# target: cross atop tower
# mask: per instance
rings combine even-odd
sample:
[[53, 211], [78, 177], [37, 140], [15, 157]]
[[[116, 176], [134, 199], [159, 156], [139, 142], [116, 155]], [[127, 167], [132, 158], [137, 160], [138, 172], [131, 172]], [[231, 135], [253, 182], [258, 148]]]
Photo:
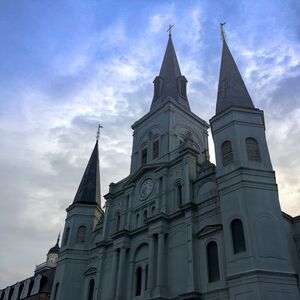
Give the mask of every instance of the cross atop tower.
[[171, 31], [174, 26], [175, 25], [171, 25], [170, 23], [168, 30], [166, 31], [169, 32], [169, 37], [171, 37], [172, 33]]
[[99, 124], [98, 125], [97, 133], [96, 138], [97, 142], [98, 141], [100, 136], [100, 129], [104, 127]]
[[221, 32], [221, 36], [223, 41], [226, 42], [226, 36], [224, 30], [224, 28], [223, 28], [226, 23], [227, 22], [222, 22], [224, 23], [220, 23]]

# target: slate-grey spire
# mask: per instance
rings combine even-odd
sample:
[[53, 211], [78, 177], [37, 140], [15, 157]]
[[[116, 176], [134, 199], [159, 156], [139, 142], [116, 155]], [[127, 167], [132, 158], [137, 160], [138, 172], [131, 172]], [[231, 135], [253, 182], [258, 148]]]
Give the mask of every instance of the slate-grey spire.
[[101, 207], [101, 201], [100, 180], [99, 163], [98, 138], [96, 143], [83, 176], [76, 194], [73, 203], [94, 204], [98, 203]]
[[216, 110], [216, 114], [220, 113], [230, 107], [237, 107], [250, 108], [254, 109], [255, 108], [236, 64], [230, 51], [226, 41], [225, 36], [223, 29], [223, 25], [226, 23], [221, 23], [221, 30], [223, 45], [221, 64], [220, 72], [218, 89]]
[[181, 75], [180, 69], [176, 54], [172, 40], [172, 36], [169, 31], [169, 37], [165, 53], [159, 75], [155, 78], [154, 82], [154, 94], [150, 110], [152, 110], [167, 99], [168, 97], [172, 97], [176, 101], [182, 105], [185, 109], [190, 110], [189, 104], [186, 92], [186, 85], [187, 81], [185, 77]]

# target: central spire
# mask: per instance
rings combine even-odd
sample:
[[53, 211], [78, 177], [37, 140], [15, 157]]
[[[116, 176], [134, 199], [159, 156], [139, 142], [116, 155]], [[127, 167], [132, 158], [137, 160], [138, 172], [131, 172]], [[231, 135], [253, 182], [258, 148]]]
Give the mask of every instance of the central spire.
[[170, 26], [168, 30], [169, 34], [168, 42], [159, 75], [155, 78], [154, 82], [154, 94], [150, 110], [152, 110], [159, 105], [164, 102], [170, 97], [177, 102], [186, 109], [190, 111], [190, 109], [186, 93], [186, 85], [187, 81], [185, 77], [181, 75], [181, 73], [179, 65], [174, 47], [172, 39], [171, 30], [172, 26]]

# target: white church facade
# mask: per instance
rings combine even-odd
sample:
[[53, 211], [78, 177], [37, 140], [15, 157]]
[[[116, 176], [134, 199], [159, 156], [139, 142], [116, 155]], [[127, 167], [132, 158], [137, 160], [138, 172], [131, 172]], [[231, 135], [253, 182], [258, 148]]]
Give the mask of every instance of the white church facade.
[[[73, 202], [67, 209], [67, 215], [50, 300], [130, 300], [153, 299], [295, 300], [299, 298], [299, 251], [300, 219], [291, 217], [281, 212], [275, 175], [272, 166], [265, 134], [266, 126], [263, 111], [255, 107], [224, 38], [215, 115], [209, 121], [210, 125], [191, 111], [187, 95], [187, 79], [181, 73], [170, 34], [159, 75], [154, 80], [154, 95], [149, 112], [133, 124], [133, 140], [130, 175], [119, 182], [111, 184], [106, 198], [106, 210], [102, 210], [101, 201], [98, 148], [97, 141]], [[208, 131], [211, 126], [215, 149], [216, 165], [209, 162]]]

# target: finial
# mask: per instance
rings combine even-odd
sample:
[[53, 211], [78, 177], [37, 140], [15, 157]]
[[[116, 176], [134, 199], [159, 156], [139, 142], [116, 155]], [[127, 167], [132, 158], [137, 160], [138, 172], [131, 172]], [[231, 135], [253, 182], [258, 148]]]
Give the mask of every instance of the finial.
[[171, 31], [174, 26], [175, 25], [171, 25], [170, 23], [168, 30], [166, 31], [169, 32], [169, 37], [171, 37], [172, 33]]
[[224, 30], [224, 28], [223, 28], [226, 23], [227, 22], [222, 22], [224, 23], [220, 23], [221, 31], [221, 35], [223, 42], [226, 42], [226, 36]]
[[97, 142], [98, 141], [100, 136], [100, 129], [103, 128], [99, 123], [98, 126], [96, 138]]

